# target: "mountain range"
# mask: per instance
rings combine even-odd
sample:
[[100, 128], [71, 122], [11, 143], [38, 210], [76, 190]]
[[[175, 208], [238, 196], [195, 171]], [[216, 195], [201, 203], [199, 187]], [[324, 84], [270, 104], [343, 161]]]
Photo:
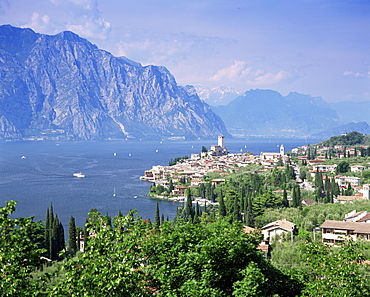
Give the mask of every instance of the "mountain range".
[[204, 101], [200, 100], [193, 86], [179, 86], [171, 73], [164, 67], [151, 65], [144, 67], [139, 63], [132, 61], [125, 57], [116, 57], [77, 35], [68, 31], [53, 35], [39, 34], [30, 29], [17, 28], [9, 25], [2, 25], [0, 29], [0, 139], [73, 139], [84, 140], [107, 139], [119, 139], [196, 138], [215, 138], [218, 134], [229, 135], [223, 122]]
[[282, 96], [279, 92], [271, 90], [261, 90], [257, 89], [245, 92], [243, 95], [239, 96], [225, 106], [212, 106], [213, 110], [222, 118], [231, 134], [240, 136], [249, 135], [299, 136], [308, 136], [342, 124], [335, 110], [320, 97], [314, 97], [293, 92], [290, 93], [286, 96]]

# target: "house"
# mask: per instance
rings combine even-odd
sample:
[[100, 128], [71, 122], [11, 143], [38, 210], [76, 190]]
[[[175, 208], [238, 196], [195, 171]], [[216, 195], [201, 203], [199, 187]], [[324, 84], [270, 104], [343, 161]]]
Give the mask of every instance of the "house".
[[346, 176], [338, 175], [336, 176], [335, 177], [335, 182], [341, 187], [345, 187], [348, 185], [346, 184], [351, 184], [351, 186], [360, 186], [360, 181], [361, 179], [357, 177], [351, 176]]
[[330, 220], [326, 220], [320, 227], [322, 230], [322, 239], [323, 243], [330, 245], [335, 245], [341, 243], [346, 240], [351, 240], [355, 241], [359, 238], [364, 238], [362, 239], [370, 240], [370, 224], [367, 223], [338, 221]]
[[301, 202], [302, 205], [311, 205], [317, 203], [312, 199], [303, 199]]
[[352, 165], [354, 166], [350, 166], [350, 171], [353, 172], [361, 172], [365, 170], [366, 168], [365, 166], [359, 165]]
[[179, 185], [175, 185], [174, 189], [172, 194], [176, 196], [184, 196], [185, 194], [185, 190], [189, 187]]
[[343, 204], [347, 202], [356, 201], [365, 200], [366, 198], [362, 196], [344, 196], [338, 195], [337, 197], [333, 199], [335, 203], [339, 203]]
[[293, 232], [295, 228], [295, 224], [285, 219], [281, 219], [283, 220], [278, 220], [274, 222], [272, 222], [262, 227], [261, 229], [264, 236], [264, 240], [267, 242], [271, 242], [276, 235], [279, 235], [286, 234], [289, 232]]
[[[270, 251], [271, 253], [270, 245], [264, 241], [262, 241], [257, 247], [258, 250], [260, 250], [264, 253], [267, 258], [270, 258]], [[253, 228], [245, 225], [244, 227], [243, 225], [243, 232], [249, 234], [249, 233], [253, 233], [260, 234], [261, 232], [260, 230], [256, 229]]]
[[225, 182], [225, 179], [214, 179], [211, 181], [212, 185], [212, 186], [216, 187], [217, 185], [221, 185], [220, 184]]
[[353, 222], [366, 223], [370, 223], [370, 213], [366, 211], [362, 211], [358, 212], [355, 210], [353, 210], [353, 211], [345, 215], [345, 217], [343, 220], [343, 221], [348, 222]]
[[337, 166], [335, 163], [334, 165], [318, 164], [319, 165], [314, 165], [312, 168], [312, 170], [317, 171], [324, 173], [329, 172], [335, 172]]

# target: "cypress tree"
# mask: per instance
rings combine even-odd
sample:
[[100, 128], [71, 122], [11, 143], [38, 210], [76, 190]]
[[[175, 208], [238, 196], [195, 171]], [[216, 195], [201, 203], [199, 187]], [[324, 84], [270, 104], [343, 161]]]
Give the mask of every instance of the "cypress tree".
[[45, 228], [45, 247], [47, 251], [46, 250], [46, 255], [49, 259], [51, 257], [50, 254], [50, 217], [49, 219], [50, 211], [48, 207], [47, 209], [46, 215]]
[[73, 216], [70, 216], [69, 226], [68, 233], [69, 231], [68, 242], [69, 250], [73, 255], [77, 250], [77, 245], [76, 241], [77, 235], [76, 229], [75, 220]]
[[296, 200], [297, 198], [296, 202], [297, 206], [300, 206], [301, 204], [301, 193], [300, 188], [297, 184], [296, 189], [296, 195], [297, 193], [296, 197], [297, 195]]
[[232, 217], [232, 221], [240, 221], [241, 219], [240, 210], [238, 200], [235, 196], [234, 201]]
[[289, 205], [289, 203], [287, 197], [287, 192], [285, 188], [283, 192], [283, 197], [282, 204], [284, 207], [288, 207]]
[[172, 192], [174, 188], [172, 179], [170, 179], [169, 184], [169, 189], [168, 187], [169, 193], [170, 195], [171, 193]]
[[297, 201], [297, 195], [296, 188], [294, 185], [292, 193], [292, 207], [296, 207], [298, 206]]
[[194, 211], [192, 203], [191, 192], [190, 188], [188, 188], [187, 198], [186, 201], [186, 205], [185, 210], [187, 218], [187, 221], [192, 222], [193, 222], [194, 215]]
[[225, 205], [223, 196], [221, 194], [219, 201], [219, 215], [224, 217], [225, 215], [226, 217], [226, 207]]
[[[59, 220], [58, 232], [58, 255], [59, 253], [60, 251], [65, 250], [65, 237], [64, 228], [61, 222]], [[58, 258], [60, 258], [59, 255], [58, 256]]]
[[245, 223], [247, 226], [254, 227], [254, 219], [252, 209], [252, 201], [253, 200], [249, 199], [247, 205], [247, 209], [245, 215]]
[[160, 224], [160, 218], [159, 205], [157, 200], [156, 204], [155, 217], [155, 223], [154, 221], [155, 228], [159, 228]]
[[90, 236], [88, 228], [88, 219], [86, 218], [85, 224], [83, 232], [84, 244], [84, 251], [86, 251], [88, 249], [87, 244], [88, 246], [89, 236]]

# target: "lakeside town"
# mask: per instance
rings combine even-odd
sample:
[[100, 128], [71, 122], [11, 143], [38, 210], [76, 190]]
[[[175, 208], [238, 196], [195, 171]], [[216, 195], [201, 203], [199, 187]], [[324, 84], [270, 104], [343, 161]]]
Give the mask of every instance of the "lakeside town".
[[[202, 149], [201, 154], [192, 154], [188, 159], [182, 158], [175, 164], [167, 166], [156, 165], [145, 171], [141, 179], [163, 187], [169, 190], [167, 196], [152, 194], [152, 197], [181, 202], [186, 202], [186, 192], [188, 188], [196, 188], [203, 184], [210, 184], [215, 188], [226, 181], [226, 177], [231, 174], [244, 171], [246, 166], [254, 164], [259, 165], [259, 168], [254, 170], [255, 174], [279, 168], [283, 169], [288, 164], [294, 168], [296, 183], [303, 190], [314, 192], [318, 191], [313, 180], [319, 178], [323, 184], [328, 180], [332, 180], [333, 184], [338, 185], [339, 194], [332, 197], [332, 203], [345, 203], [370, 199], [370, 184], [361, 184], [362, 178], [357, 176], [370, 167], [359, 164], [350, 165], [348, 169], [349, 174], [338, 174], [338, 167], [342, 164], [327, 164], [327, 161], [335, 157], [338, 160], [351, 157], [360, 157], [369, 146], [361, 146], [360, 148], [337, 145], [332, 148], [323, 146], [313, 149], [307, 145], [297, 148], [286, 154], [284, 145], [280, 145], [278, 152], [262, 152], [258, 155], [247, 153], [233, 154], [229, 152], [225, 145], [225, 136], [219, 136], [217, 145], [211, 145], [209, 150]], [[366, 238], [370, 240], [370, 225], [362, 225], [370, 221], [370, 213], [364, 210], [358, 211], [354, 210], [344, 216], [343, 221], [327, 220], [320, 226], [322, 233], [322, 241], [330, 245], [334, 245], [346, 239]], [[294, 234], [297, 225], [282, 218], [276, 221], [271, 222], [260, 228], [264, 236], [264, 240], [258, 247], [268, 253], [268, 247], [275, 237], [280, 237], [284, 234]], [[192, 195], [193, 203], [204, 205], [218, 204], [219, 202]], [[323, 202], [312, 199], [301, 199], [299, 205], [308, 206]], [[300, 174], [301, 168], [299, 163], [304, 165], [307, 175]], [[284, 190], [276, 190], [274, 194], [281, 197]], [[205, 180], [206, 176], [211, 176], [213, 174], [221, 177]], [[291, 202], [293, 198], [291, 195], [286, 198]], [[186, 181], [187, 186], [181, 184], [181, 180]], [[320, 229], [316, 227], [313, 232], [317, 233]], [[256, 230], [247, 226], [247, 230]]]

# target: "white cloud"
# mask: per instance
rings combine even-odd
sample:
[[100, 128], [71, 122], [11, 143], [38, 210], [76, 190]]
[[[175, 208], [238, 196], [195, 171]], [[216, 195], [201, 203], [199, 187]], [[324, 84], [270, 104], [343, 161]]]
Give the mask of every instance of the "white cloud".
[[253, 80], [246, 82], [249, 84], [251, 84], [259, 86], [265, 86], [274, 85], [290, 77], [290, 74], [287, 72], [282, 70], [275, 74], [271, 73], [268, 73], [257, 77]]
[[21, 27], [30, 27], [37, 32], [43, 32], [48, 29], [48, 28], [50, 25], [50, 16], [46, 15], [46, 14], [41, 16], [39, 13], [35, 12], [34, 12], [31, 17], [31, 21], [27, 24]]
[[211, 81], [230, 83], [247, 84], [251, 87], [267, 87], [271, 85], [274, 85], [282, 81], [291, 77], [291, 75], [289, 72], [282, 70], [278, 71], [277, 73], [267, 72], [259, 68], [255, 69], [254, 67], [246, 65], [246, 61], [234, 60], [232, 65], [217, 71], [216, 74], [209, 79]]
[[30, 21], [21, 27], [29, 27], [40, 33], [55, 34], [65, 30], [69, 30], [85, 38], [92, 39], [98, 39], [103, 40], [108, 38], [111, 30], [111, 24], [104, 19], [100, 10], [99, 9], [97, 0], [50, 0], [50, 2], [45, 3], [44, 7], [35, 7]]
[[245, 62], [243, 61], [238, 60], [234, 60], [232, 65], [228, 67], [218, 70], [216, 74], [209, 79], [212, 81], [235, 80], [238, 80], [244, 77], [246, 77], [251, 73], [252, 69], [251, 67], [247, 67]]
[[359, 77], [364, 77], [364, 75], [360, 73], [357, 72], [347, 71], [343, 73], [343, 76]]
[[219, 45], [227, 43], [230, 41], [220, 38], [206, 37], [186, 34], [182, 33], [156, 34], [148, 30], [141, 30], [137, 29], [131, 30], [126, 29], [121, 31], [120, 37], [120, 41], [116, 43], [117, 49], [114, 53], [119, 56], [125, 56], [131, 59], [139, 62], [143, 64], [148, 64], [163, 65], [174, 68], [185, 61], [188, 63], [193, 63], [190, 61], [200, 60], [204, 60], [216, 52]]

